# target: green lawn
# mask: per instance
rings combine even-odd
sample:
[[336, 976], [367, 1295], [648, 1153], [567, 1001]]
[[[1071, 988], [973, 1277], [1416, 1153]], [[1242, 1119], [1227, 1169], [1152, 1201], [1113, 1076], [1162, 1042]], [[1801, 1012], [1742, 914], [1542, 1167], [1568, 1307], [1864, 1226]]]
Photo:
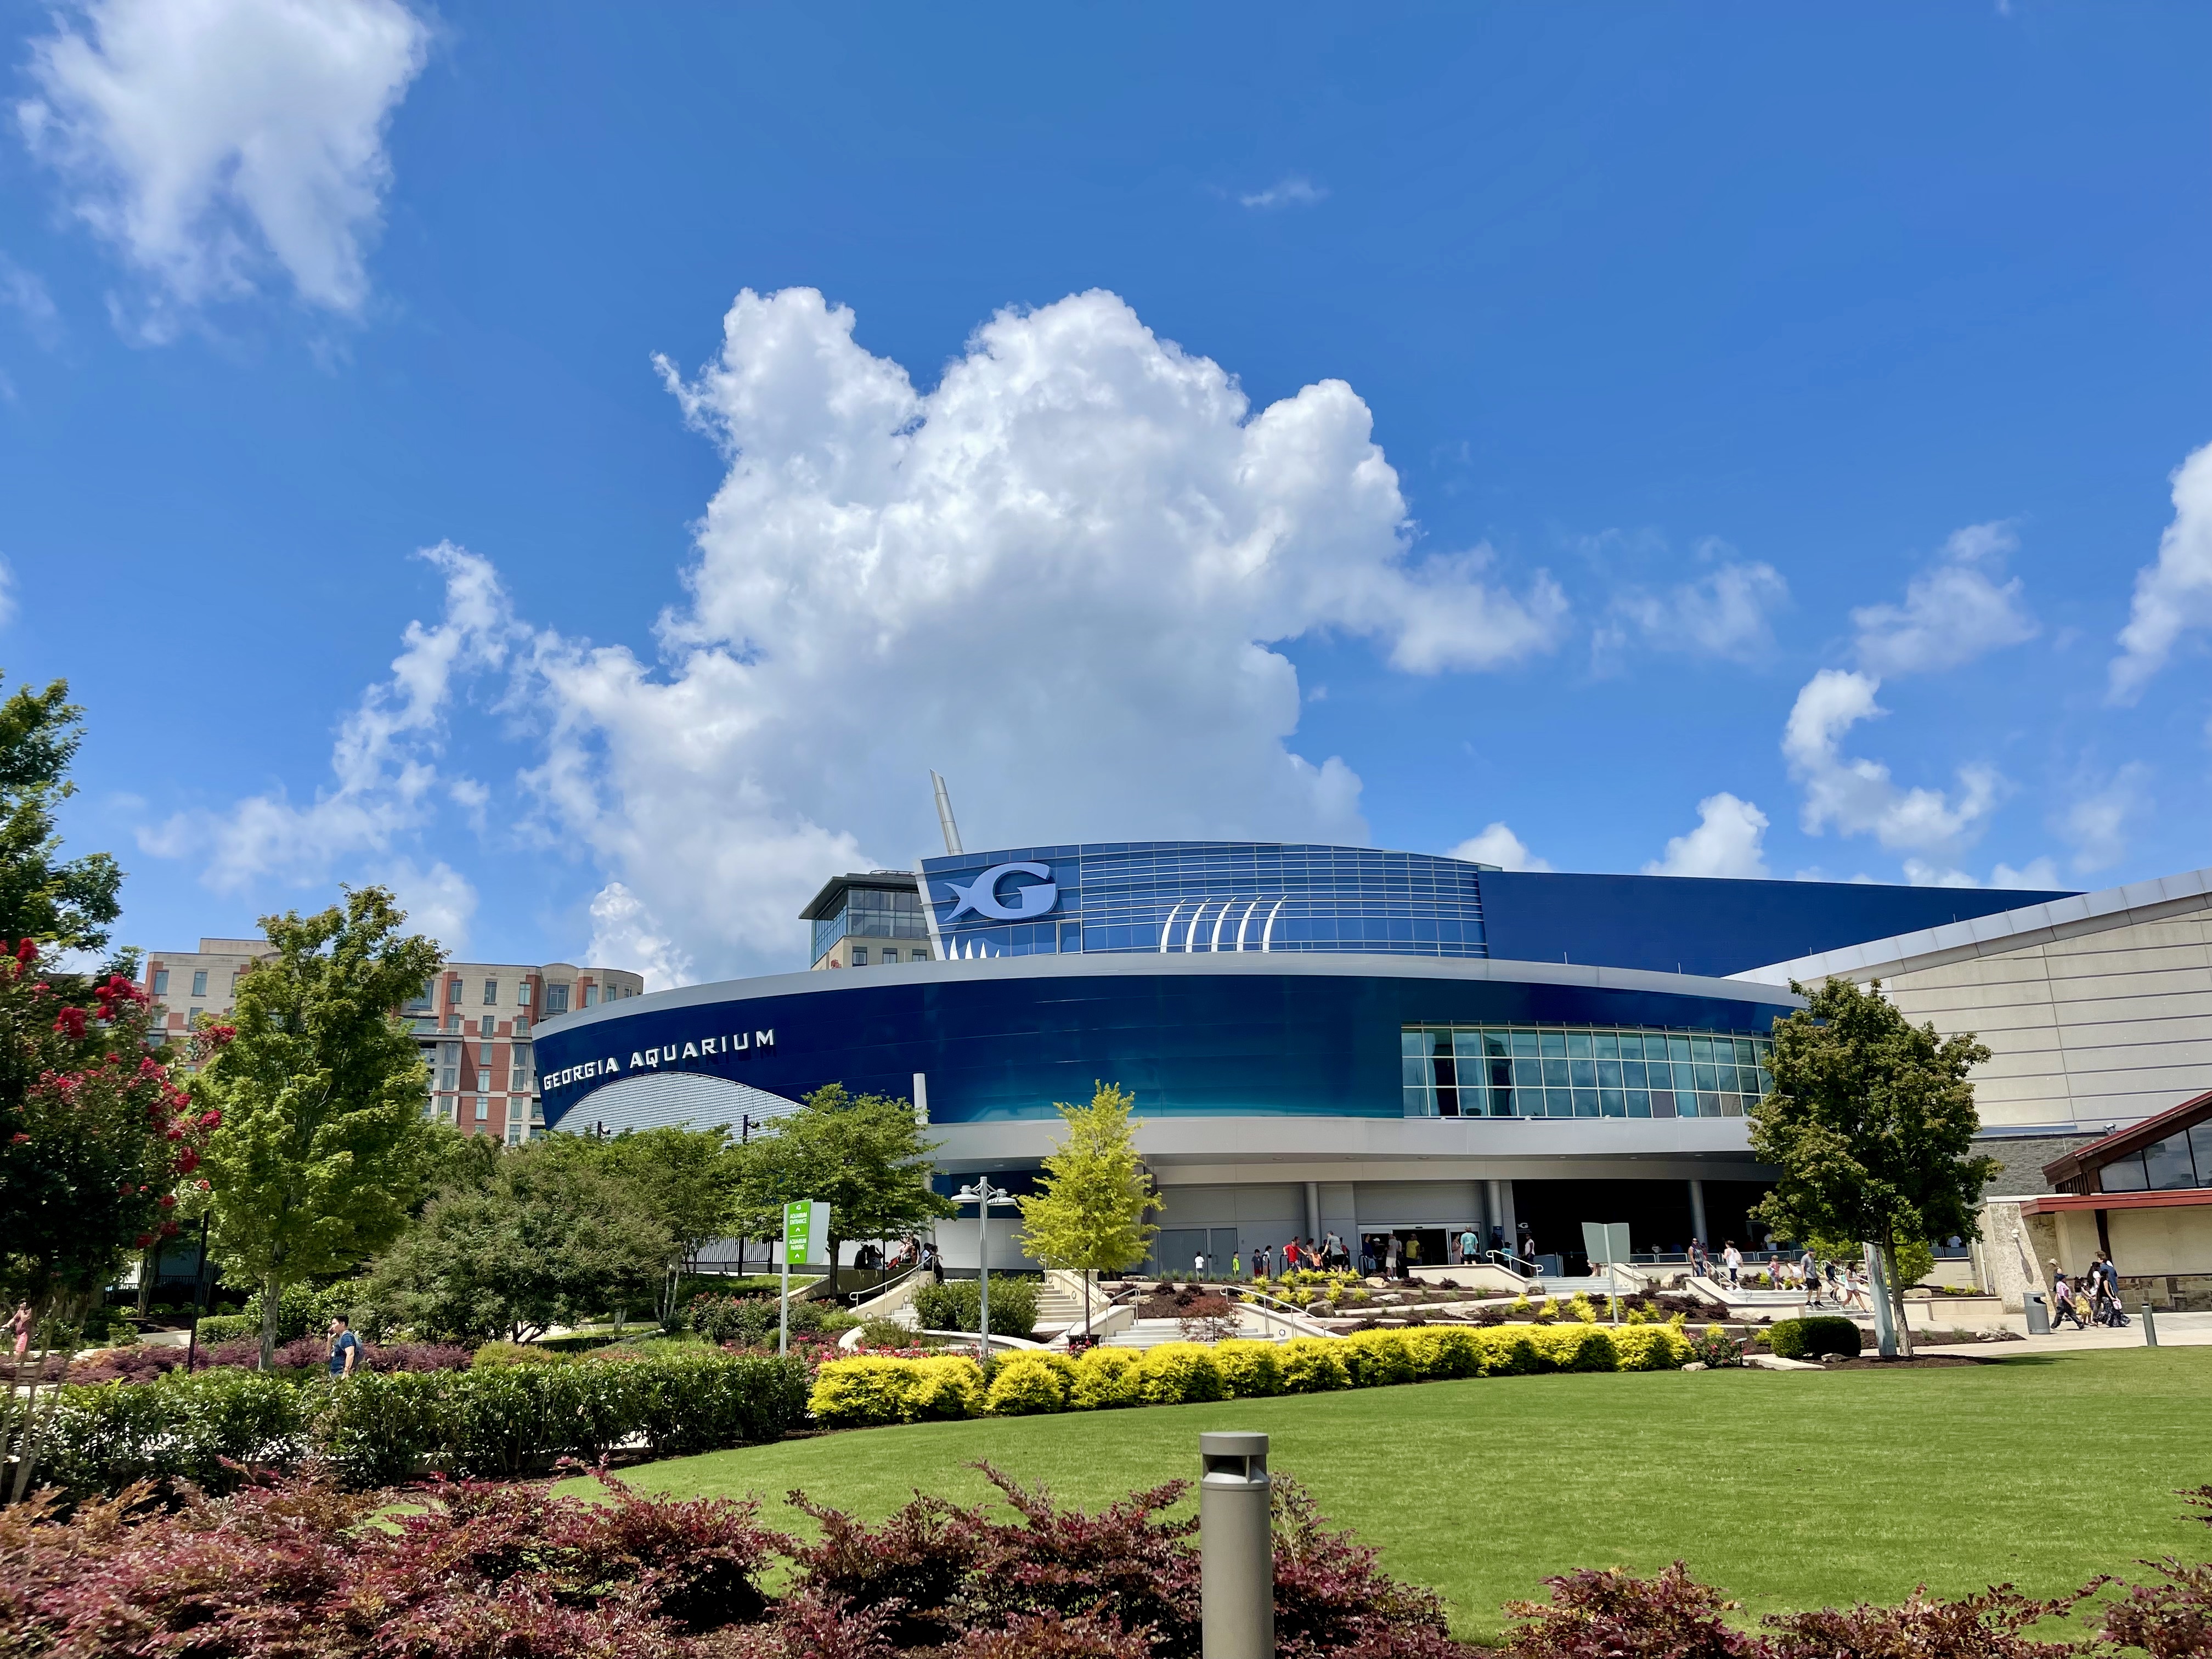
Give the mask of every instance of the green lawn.
[[1330, 1516], [1380, 1548], [1390, 1571], [1443, 1591], [1463, 1635], [1496, 1630], [1503, 1600], [1540, 1595], [1542, 1577], [1583, 1564], [1654, 1571], [1676, 1557], [1758, 1611], [1900, 1599], [1918, 1582], [1955, 1594], [2009, 1579], [2032, 1593], [2053, 1593], [2158, 1553], [2212, 1556], [2212, 1528], [2185, 1521], [2173, 1490], [2212, 1481], [2212, 1346], [2021, 1358], [1997, 1364], [1889, 1373], [1650, 1373], [1498, 1378], [1245, 1402], [936, 1425], [842, 1433], [645, 1466], [626, 1476], [640, 1490], [677, 1495], [761, 1493], [772, 1523], [798, 1528], [803, 1519], [779, 1501], [792, 1486], [873, 1519], [919, 1488], [969, 1501], [989, 1492], [969, 1463], [979, 1457], [1089, 1507], [1142, 1485], [1193, 1474], [1201, 1429], [1260, 1429], [1273, 1436], [1271, 1468], [1306, 1482]]

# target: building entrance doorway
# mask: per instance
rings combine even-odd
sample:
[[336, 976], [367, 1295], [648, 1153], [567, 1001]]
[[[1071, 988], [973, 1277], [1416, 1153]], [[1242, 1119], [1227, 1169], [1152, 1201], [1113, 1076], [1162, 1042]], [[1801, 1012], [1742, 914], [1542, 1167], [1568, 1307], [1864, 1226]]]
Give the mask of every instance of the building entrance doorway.
[[1416, 1225], [1363, 1230], [1360, 1234], [1360, 1265], [1362, 1272], [1371, 1275], [1386, 1273], [1391, 1266], [1394, 1242], [1397, 1268], [1401, 1273], [1413, 1267], [1448, 1265], [1449, 1260], [1448, 1240], [1454, 1230], [1440, 1224], [1434, 1226]]

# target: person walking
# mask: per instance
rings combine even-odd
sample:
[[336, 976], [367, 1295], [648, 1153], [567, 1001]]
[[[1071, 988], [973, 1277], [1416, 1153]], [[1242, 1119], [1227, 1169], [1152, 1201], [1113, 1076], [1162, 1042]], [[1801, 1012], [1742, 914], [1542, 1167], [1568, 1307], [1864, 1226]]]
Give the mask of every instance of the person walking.
[[13, 1334], [11, 1383], [19, 1379], [21, 1371], [27, 1355], [34, 1319], [28, 1301], [19, 1301], [16, 1309], [8, 1322], [6, 1328]]
[[1241, 1252], [1232, 1252], [1231, 1266], [1231, 1279], [1234, 1281], [1241, 1281], [1243, 1278], [1243, 1271], [1241, 1257]]
[[1472, 1226], [1463, 1230], [1460, 1237], [1460, 1257], [1462, 1263], [1470, 1264], [1476, 1262], [1480, 1258], [1480, 1239]]
[[358, 1336], [350, 1330], [348, 1316], [341, 1314], [332, 1316], [328, 1331], [327, 1361], [329, 1376], [334, 1380], [349, 1377], [353, 1374], [362, 1351], [362, 1346]]
[[1692, 1276], [1698, 1278], [1710, 1278], [1711, 1274], [1711, 1264], [1702, 1239], [1692, 1237], [1689, 1251], [1689, 1262]]
[[2055, 1258], [2048, 1262], [2052, 1273], [2051, 1320], [2051, 1329], [2055, 1333], [2064, 1318], [2073, 1318], [2077, 1328], [2086, 1330], [2087, 1327], [2077, 1306], [2072, 1285]]
[[1741, 1275], [1743, 1264], [1743, 1256], [1733, 1240], [1725, 1241], [1723, 1259], [1729, 1285], [1732, 1287], [1741, 1288]]

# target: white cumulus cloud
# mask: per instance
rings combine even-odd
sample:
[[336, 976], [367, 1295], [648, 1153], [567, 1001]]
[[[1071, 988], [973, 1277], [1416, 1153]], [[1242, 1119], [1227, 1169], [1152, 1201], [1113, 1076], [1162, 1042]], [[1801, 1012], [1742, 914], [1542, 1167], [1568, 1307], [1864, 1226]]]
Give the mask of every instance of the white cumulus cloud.
[[1328, 191], [1304, 175], [1292, 174], [1285, 176], [1264, 190], [1241, 195], [1238, 200], [1245, 208], [1261, 210], [1295, 206], [1311, 206], [1327, 198]]
[[[1730, 559], [1692, 581], [1656, 592], [1632, 586], [1616, 592], [1595, 639], [1600, 657], [1625, 643], [1632, 631], [1654, 650], [1744, 662], [1764, 659], [1773, 648], [1772, 617], [1789, 602], [1786, 580], [1767, 562]], [[1708, 557], [1719, 550], [1719, 544], [1707, 544]]]
[[488, 562], [452, 548], [433, 550], [447, 575], [445, 618], [412, 629], [391, 679], [366, 696], [337, 744], [334, 786], [305, 805], [273, 795], [173, 827], [171, 841], [204, 846], [215, 881], [387, 847], [446, 799], [468, 808], [474, 791], [436, 768], [442, 727], [463, 675], [501, 676], [506, 708], [528, 713], [538, 736], [520, 775], [547, 838], [589, 858], [602, 876], [593, 945], [661, 980], [805, 965], [800, 906], [830, 873], [909, 863], [934, 835], [927, 770], [946, 774], [971, 845], [1194, 835], [1364, 842], [1358, 777], [1339, 759], [1296, 752], [1300, 687], [1279, 642], [1325, 634], [1362, 636], [1402, 672], [1507, 666], [1557, 646], [1565, 602], [1541, 572], [1509, 586], [1489, 550], [1417, 552], [1396, 475], [1371, 437], [1370, 411], [1347, 385], [1325, 380], [1256, 411], [1220, 366], [1155, 337], [1122, 301], [1099, 292], [991, 319], [927, 393], [855, 342], [854, 313], [800, 289], [738, 296], [717, 357], [690, 379], [661, 365], [687, 418], [724, 447], [729, 467], [699, 526], [686, 603], [660, 617], [658, 659], [519, 623]]
[[146, 329], [156, 338], [166, 331], [166, 311], [252, 293], [273, 264], [308, 304], [343, 313], [357, 310], [367, 294], [362, 243], [374, 228], [391, 171], [383, 140], [388, 118], [425, 62], [428, 29], [396, 0], [90, 0], [33, 45], [29, 72], [38, 94], [17, 105], [18, 123], [31, 148], [64, 175], [75, 212], [151, 279], [161, 296]]
[[2017, 535], [2008, 523], [1994, 522], [1962, 527], [1948, 539], [1939, 562], [1909, 581], [1904, 604], [1873, 605], [1853, 610], [1856, 657], [1863, 668], [1878, 678], [1936, 672], [1960, 665], [1991, 651], [2033, 638], [2039, 627], [2025, 606], [2020, 578], [2000, 581], [2004, 558], [2019, 546]]
[[1698, 801], [1699, 824], [1686, 835], [1668, 839], [1662, 859], [1644, 865], [1644, 874], [1717, 878], [1765, 878], [1770, 874], [1764, 860], [1763, 837], [1770, 821], [1756, 805], [1723, 791]]
[[1553, 866], [1545, 860], [1532, 854], [1527, 845], [1503, 822], [1492, 822], [1477, 835], [1450, 848], [1448, 857], [1496, 866], [1508, 871], [1548, 872]]
[[218, 890], [243, 891], [266, 877], [293, 884], [313, 884], [350, 868], [356, 855], [389, 852], [399, 836], [428, 823], [441, 787], [437, 762], [456, 685], [465, 678], [502, 669], [523, 638], [489, 562], [446, 543], [423, 554], [445, 576], [445, 615], [434, 627], [410, 623], [389, 678], [371, 687], [338, 728], [331, 757], [331, 782], [303, 804], [280, 792], [250, 797], [222, 813], [182, 812], [137, 836], [142, 849], [158, 856], [202, 858], [205, 882]]
[[1805, 788], [1800, 823], [1806, 833], [1817, 835], [1832, 826], [1843, 835], [1872, 834], [1885, 848], [1924, 854], [1952, 853], [1977, 837], [2005, 792], [2005, 782], [1993, 769], [1976, 764], [1960, 768], [1956, 793], [1923, 787], [1900, 788], [1883, 763], [1842, 754], [1842, 741], [1853, 725], [1887, 713], [1875, 702], [1880, 681], [1866, 674], [1831, 669], [1820, 671], [1802, 689], [1786, 723], [1782, 749], [1792, 775]]
[[2124, 857], [2129, 824], [2154, 807], [2148, 792], [2150, 769], [2138, 762], [2121, 767], [2105, 784], [2074, 799], [2059, 821], [2060, 834], [2075, 849], [2070, 862], [2075, 873], [2088, 874], [2112, 867]]
[[402, 859], [375, 872], [373, 878], [391, 889], [399, 907], [407, 914], [409, 931], [422, 933], [438, 941], [450, 957], [464, 955], [469, 945], [471, 922], [478, 904], [477, 892], [469, 881], [441, 860], [423, 869], [410, 859]]
[[2109, 668], [2110, 696], [2114, 702], [2131, 702], [2166, 662], [2185, 632], [2212, 626], [2212, 443], [2191, 453], [2171, 477], [2174, 518], [2162, 534], [2156, 562], [2138, 570], [2130, 620], [2118, 637], [2122, 650]]
[[1995, 867], [1989, 884], [1993, 888], [2050, 890], [2059, 890], [2064, 888], [2053, 860], [2046, 855], [2031, 860], [2025, 866], [2017, 869], [2001, 861]]

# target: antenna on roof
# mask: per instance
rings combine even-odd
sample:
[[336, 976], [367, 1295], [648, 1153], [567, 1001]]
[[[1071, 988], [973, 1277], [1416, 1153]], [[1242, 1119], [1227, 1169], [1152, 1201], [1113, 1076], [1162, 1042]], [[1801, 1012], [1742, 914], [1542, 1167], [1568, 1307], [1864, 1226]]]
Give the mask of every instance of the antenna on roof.
[[945, 781], [942, 776], [933, 769], [930, 774], [933, 782], [936, 808], [948, 856], [963, 853]]

